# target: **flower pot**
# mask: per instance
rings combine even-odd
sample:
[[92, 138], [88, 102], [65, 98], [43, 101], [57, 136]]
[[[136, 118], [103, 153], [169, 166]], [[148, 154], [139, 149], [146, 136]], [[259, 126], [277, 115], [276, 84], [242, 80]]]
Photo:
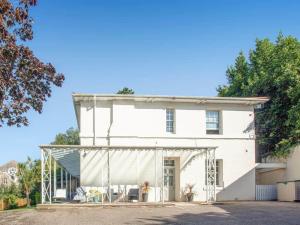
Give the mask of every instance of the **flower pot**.
[[142, 200], [143, 202], [147, 202], [148, 200], [148, 193], [142, 193]]
[[188, 193], [186, 196], [188, 202], [192, 202], [193, 200], [193, 198], [194, 194], [192, 193]]

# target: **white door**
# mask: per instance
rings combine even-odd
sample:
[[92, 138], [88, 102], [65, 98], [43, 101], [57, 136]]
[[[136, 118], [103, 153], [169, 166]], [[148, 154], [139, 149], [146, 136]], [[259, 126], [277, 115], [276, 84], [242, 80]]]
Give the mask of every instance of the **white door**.
[[168, 160], [164, 160], [164, 200], [167, 201], [174, 201], [175, 199], [175, 162], [176, 161], [167, 159]]

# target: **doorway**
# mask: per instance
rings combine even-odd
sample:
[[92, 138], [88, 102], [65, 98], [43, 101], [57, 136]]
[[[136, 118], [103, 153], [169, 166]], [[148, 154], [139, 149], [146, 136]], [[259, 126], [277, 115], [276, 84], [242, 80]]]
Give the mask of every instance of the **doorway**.
[[164, 197], [165, 201], [175, 201], [175, 160], [173, 159], [165, 159], [164, 162]]

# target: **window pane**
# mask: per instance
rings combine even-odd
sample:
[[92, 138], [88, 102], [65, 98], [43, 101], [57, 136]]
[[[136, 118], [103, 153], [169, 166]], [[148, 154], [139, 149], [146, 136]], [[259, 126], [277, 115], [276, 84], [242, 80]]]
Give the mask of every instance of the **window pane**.
[[207, 123], [207, 129], [218, 129], [218, 123]]
[[168, 177], [166, 176], [164, 176], [164, 186], [167, 186], [168, 182]]
[[169, 132], [174, 132], [174, 110], [172, 109], [166, 109], [166, 131]]
[[173, 176], [169, 176], [169, 186], [173, 186], [173, 182], [174, 184], [173, 180]]
[[167, 166], [174, 166], [175, 165], [175, 161], [173, 160], [164, 160], [164, 165]]
[[211, 130], [207, 129], [206, 132], [206, 134], [219, 134], [219, 130]]
[[206, 111], [206, 126], [207, 134], [219, 134], [219, 112], [217, 111]]
[[219, 116], [219, 112], [217, 111], [207, 111], [206, 114], [207, 118], [218, 118]]

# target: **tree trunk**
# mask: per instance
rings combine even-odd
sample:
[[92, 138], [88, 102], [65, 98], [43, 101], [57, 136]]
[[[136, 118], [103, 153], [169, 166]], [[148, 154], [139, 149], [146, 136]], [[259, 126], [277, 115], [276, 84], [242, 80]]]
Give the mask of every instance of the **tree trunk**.
[[29, 192], [26, 192], [27, 206], [28, 207], [30, 207], [30, 203]]

